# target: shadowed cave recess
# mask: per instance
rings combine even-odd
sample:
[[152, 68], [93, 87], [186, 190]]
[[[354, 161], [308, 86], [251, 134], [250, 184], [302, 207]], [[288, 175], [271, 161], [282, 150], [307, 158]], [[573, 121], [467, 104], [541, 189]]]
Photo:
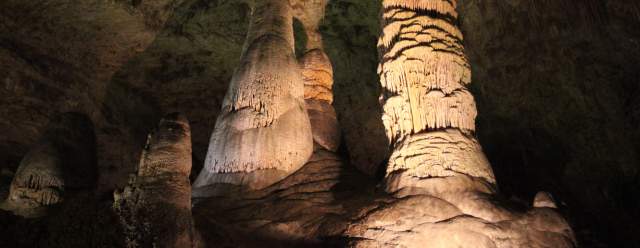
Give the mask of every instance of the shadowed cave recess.
[[640, 247], [640, 2], [621, 0], [69, 0], [0, 0], [0, 159], [0, 247]]

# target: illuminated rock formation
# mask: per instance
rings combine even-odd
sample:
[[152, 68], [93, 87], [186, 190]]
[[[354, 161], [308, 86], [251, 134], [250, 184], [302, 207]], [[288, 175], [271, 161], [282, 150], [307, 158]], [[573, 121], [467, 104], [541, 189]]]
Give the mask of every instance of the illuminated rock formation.
[[40, 217], [47, 214], [48, 207], [62, 202], [66, 193], [94, 188], [96, 175], [95, 166], [95, 141], [92, 124], [85, 116], [74, 113], [64, 113], [51, 121], [42, 138], [23, 158], [11, 184], [8, 199], [0, 205], [1, 208], [28, 218]]
[[575, 243], [572, 232], [566, 221], [554, 209], [556, 204], [544, 193], [538, 194], [531, 210], [525, 213], [509, 210], [497, 201], [494, 175], [490, 166], [474, 136], [476, 111], [474, 99], [466, 87], [470, 82], [470, 68], [464, 54], [463, 37], [457, 26], [456, 1], [438, 0], [384, 0], [383, 4], [382, 33], [378, 46], [381, 56], [379, 71], [383, 91], [382, 96], [384, 107], [383, 121], [393, 148], [385, 179], [385, 190], [394, 197], [374, 210], [361, 216], [346, 230], [346, 236], [352, 238], [350, 246], [359, 247], [573, 247]]
[[[460, 173], [479, 178], [493, 184], [495, 181], [492, 170], [474, 136], [476, 111], [474, 99], [466, 87], [471, 81], [470, 68], [465, 56], [462, 43], [463, 37], [455, 23], [457, 17], [455, 1], [425, 0], [411, 1], [383, 1], [384, 10], [382, 21], [383, 30], [378, 45], [381, 56], [379, 71], [383, 92], [384, 110], [383, 121], [390, 141], [394, 148], [387, 170], [387, 175], [400, 174], [418, 178], [451, 176]], [[425, 14], [419, 11], [434, 12]]]
[[44, 142], [37, 145], [25, 156], [21, 163], [11, 184], [9, 197], [0, 207], [6, 210], [13, 211], [15, 214], [27, 217], [38, 217], [46, 214], [46, 208], [51, 205], [60, 203], [63, 199], [62, 195], [64, 191], [64, 179], [62, 169], [62, 163], [59, 152], [51, 142]]
[[323, 49], [323, 45], [322, 36], [319, 31], [319, 26], [324, 16], [325, 7], [328, 1], [325, 0], [297, 0], [292, 2], [294, 17], [300, 21], [302, 25], [307, 38], [304, 47], [304, 52], [299, 60], [304, 86], [304, 97], [308, 114], [311, 121], [313, 137], [315, 144], [326, 150], [333, 152], [337, 151], [340, 141], [340, 133], [335, 110], [332, 105], [333, 99], [333, 94], [332, 90], [333, 82], [333, 69], [330, 61]]
[[[238, 247], [291, 246], [306, 246], [322, 244], [320, 237], [340, 236], [348, 220], [348, 211], [340, 202], [335, 192], [341, 192], [343, 197], [349, 199], [358, 192], [353, 190], [359, 186], [366, 186], [358, 181], [364, 177], [355, 172], [355, 168], [347, 167], [336, 153], [340, 140], [340, 134], [335, 112], [331, 104], [332, 98], [333, 71], [329, 59], [320, 46], [321, 40], [314, 44], [307, 43], [305, 54], [299, 60], [304, 82], [306, 106], [311, 122], [314, 144], [314, 152], [302, 168], [280, 181], [266, 188], [257, 190], [248, 190], [239, 188], [228, 189], [226, 193], [204, 199], [199, 199], [194, 209], [194, 217], [200, 230], [225, 230], [229, 232], [219, 237], [203, 233], [203, 239], [207, 245]], [[323, 14], [324, 1], [301, 1], [296, 4], [296, 18], [300, 19], [305, 27], [305, 32], [320, 37], [317, 27], [320, 18], [310, 19], [306, 15], [319, 16]], [[340, 182], [341, 176], [351, 176], [350, 182]], [[341, 190], [334, 189], [341, 183], [348, 185]]]
[[329, 59], [321, 49], [309, 50], [300, 60], [305, 86], [305, 97], [306, 107], [311, 123], [314, 143], [322, 148], [332, 152], [336, 152], [340, 143], [340, 132], [335, 110], [331, 104], [333, 99], [332, 89], [333, 79], [333, 71]]
[[249, 188], [258, 189], [271, 185], [299, 169], [308, 159], [311, 154], [313, 146], [310, 122], [304, 107], [304, 91], [302, 77], [295, 59], [293, 33], [293, 11], [289, 1], [273, 0], [256, 0], [253, 4], [250, 24], [241, 61], [233, 77], [228, 91], [224, 99], [223, 106], [212, 135], [204, 167], [194, 184], [194, 196], [210, 194], [215, 190], [216, 184], [242, 185]]
[[189, 124], [186, 118], [179, 114], [171, 114], [166, 116], [160, 121], [159, 126], [155, 132], [149, 135], [146, 146], [143, 152], [136, 174], [131, 176], [129, 184], [123, 191], [113, 193], [115, 201], [113, 206], [119, 216], [124, 229], [127, 247], [192, 247], [194, 243], [194, 233], [192, 228], [191, 207], [191, 187], [189, 179], [191, 168], [191, 133]]

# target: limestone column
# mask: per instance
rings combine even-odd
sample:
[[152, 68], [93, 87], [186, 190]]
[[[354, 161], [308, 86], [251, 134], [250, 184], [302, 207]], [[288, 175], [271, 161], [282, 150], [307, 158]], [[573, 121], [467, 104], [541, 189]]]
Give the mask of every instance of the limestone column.
[[117, 213], [124, 228], [127, 247], [192, 247], [194, 242], [193, 222], [191, 214], [191, 187], [189, 179], [192, 162], [192, 155], [190, 127], [186, 117], [176, 113], [165, 116], [160, 122], [155, 132], [149, 135], [146, 146], [142, 153], [140, 162], [136, 174], [131, 176], [128, 186], [122, 190], [114, 193], [114, 208]]
[[344, 233], [350, 241], [348, 247], [556, 247], [576, 247], [572, 230], [564, 218], [554, 209], [556, 205], [546, 193], [539, 194], [529, 210], [525, 212], [511, 209], [496, 197], [495, 179], [491, 168], [474, 136], [476, 111], [475, 102], [467, 87], [470, 82], [470, 71], [462, 44], [463, 37], [457, 26], [456, 0], [383, 0], [382, 35], [379, 41], [381, 60], [379, 70], [383, 91], [382, 99], [384, 106], [383, 121], [393, 148], [385, 179], [387, 192], [392, 196], [385, 205], [357, 217]]
[[381, 98], [384, 110], [383, 121], [390, 143], [393, 147], [387, 170], [387, 191], [394, 192], [407, 187], [419, 187], [421, 179], [461, 176], [484, 181], [492, 185], [496, 183], [493, 172], [474, 135], [477, 110], [474, 99], [467, 87], [471, 79], [470, 67], [464, 53], [463, 36], [457, 25], [456, 0], [383, 0], [382, 33], [378, 43], [380, 57], [379, 74], [383, 91]]
[[311, 154], [313, 145], [310, 122], [304, 106], [304, 92], [303, 83], [294, 52], [293, 23], [292, 6], [288, 0], [254, 0], [249, 29], [240, 64], [233, 76], [211, 139], [204, 167], [194, 184], [194, 197], [205, 196], [215, 190], [216, 185], [238, 185], [252, 189], [259, 189], [271, 185], [299, 169], [307, 160]]

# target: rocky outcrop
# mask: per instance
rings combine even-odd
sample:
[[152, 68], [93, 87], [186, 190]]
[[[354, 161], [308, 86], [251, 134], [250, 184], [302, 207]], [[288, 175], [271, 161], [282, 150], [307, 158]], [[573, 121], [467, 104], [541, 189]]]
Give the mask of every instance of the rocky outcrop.
[[243, 185], [255, 189], [264, 188], [282, 179], [300, 168], [310, 156], [313, 148], [309, 118], [304, 108], [304, 91], [302, 78], [295, 59], [293, 33], [293, 15], [292, 8], [288, 1], [268, 0], [258, 0], [253, 4], [252, 15], [241, 62], [232, 79], [212, 136], [203, 169], [194, 183], [194, 195], [211, 194], [217, 184]]
[[89, 191], [94, 189], [97, 176], [95, 156], [95, 138], [92, 124], [85, 116], [75, 113], [66, 113], [57, 117], [50, 123], [39, 142], [27, 153], [21, 162], [11, 184], [8, 198], [0, 205], [2, 209], [10, 211], [27, 218], [33, 218], [45, 216], [49, 207], [61, 203], [64, 199], [65, 194], [72, 194], [78, 191]]
[[114, 203], [113, 207], [118, 214], [125, 233], [125, 243], [127, 247], [194, 247], [197, 243], [191, 216], [191, 187], [189, 179], [191, 168], [191, 135], [189, 123], [183, 115], [177, 113], [167, 115], [161, 120], [157, 129], [154, 133], [150, 134], [138, 168], [136, 174], [131, 176], [128, 187], [114, 193]]
[[40, 217], [46, 214], [46, 210], [48, 206], [60, 203], [63, 199], [62, 195], [64, 191], [64, 179], [62, 169], [63, 164], [59, 153], [53, 144], [46, 142], [38, 145], [27, 154], [23, 160], [11, 184], [8, 199], [0, 206], [2, 209], [11, 211], [18, 215], [29, 217]]

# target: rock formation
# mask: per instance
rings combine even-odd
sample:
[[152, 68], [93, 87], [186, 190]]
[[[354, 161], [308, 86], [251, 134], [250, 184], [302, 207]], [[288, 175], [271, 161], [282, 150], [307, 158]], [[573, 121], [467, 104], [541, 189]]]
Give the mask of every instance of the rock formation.
[[0, 205], [1, 208], [13, 212], [18, 215], [29, 218], [45, 216], [49, 207], [62, 202], [65, 194], [71, 193], [75, 191], [92, 189], [95, 185], [96, 174], [95, 161], [95, 141], [92, 124], [85, 116], [75, 113], [64, 113], [54, 119], [49, 125], [42, 138], [23, 158], [11, 184], [8, 199]]
[[331, 89], [333, 82], [333, 71], [329, 59], [321, 49], [314, 49], [306, 52], [304, 56], [300, 59], [305, 86], [305, 101], [307, 110], [311, 124], [314, 143], [317, 147], [313, 150], [323, 149], [332, 152], [336, 152], [340, 143], [340, 132], [335, 110], [332, 105], [333, 97]]
[[62, 169], [63, 164], [61, 160], [59, 152], [52, 143], [46, 141], [37, 145], [24, 157], [11, 184], [9, 195], [7, 200], [0, 206], [4, 209], [25, 217], [39, 217], [45, 215], [47, 207], [61, 202], [63, 199], [62, 195], [64, 191], [64, 179]]
[[308, 160], [313, 148], [309, 119], [304, 107], [304, 91], [302, 78], [295, 59], [293, 33], [293, 11], [289, 1], [273, 0], [255, 0], [253, 4], [250, 24], [241, 61], [232, 79], [213, 133], [211, 139], [204, 167], [194, 184], [194, 195], [199, 196], [214, 193], [216, 185], [222, 184], [239, 185], [254, 189], [264, 188], [278, 181], [296, 171]]
[[543, 193], [537, 197], [532, 210], [524, 213], [510, 210], [497, 200], [495, 179], [491, 168], [474, 136], [476, 111], [474, 99], [466, 87], [471, 78], [469, 65], [464, 54], [463, 37], [457, 26], [456, 1], [436, 0], [384, 0], [383, 4], [382, 31], [378, 46], [381, 58], [379, 69], [380, 78], [383, 89], [382, 98], [384, 109], [383, 121], [393, 148], [385, 179], [385, 190], [395, 198], [358, 218], [346, 231], [347, 236], [352, 238], [350, 246], [359, 247], [571, 247], [575, 245], [572, 231], [565, 220], [554, 209], [555, 203]]
[[304, 54], [300, 57], [299, 62], [301, 72], [304, 85], [304, 97], [307, 111], [311, 124], [311, 128], [314, 142], [316, 145], [315, 152], [319, 147], [331, 152], [336, 152], [340, 143], [340, 132], [335, 110], [332, 105], [333, 101], [333, 94], [332, 90], [333, 82], [333, 70], [331, 62], [324, 51], [322, 37], [319, 30], [319, 26], [324, 16], [324, 12], [327, 1], [323, 0], [309, 1], [302, 0], [298, 1], [293, 1], [294, 16], [301, 22], [307, 37]]
[[[471, 81], [470, 67], [465, 57], [462, 42], [463, 37], [455, 23], [457, 17], [456, 2], [435, 0], [423, 0], [419, 1], [383, 1], [382, 33], [378, 46], [381, 59], [379, 70], [383, 91], [382, 95], [384, 112], [383, 120], [388, 137], [394, 148], [387, 170], [387, 176], [401, 174], [405, 176], [422, 178], [431, 177], [447, 177], [460, 173], [476, 177], [493, 184], [495, 181], [492, 170], [473, 135], [477, 112], [474, 99], [466, 87]], [[418, 11], [429, 11], [435, 14], [423, 14]]]
[[[0, 117], [0, 203], [10, 211], [0, 210], [0, 247], [118, 247], [137, 246], [276, 247], [450, 246], [547, 247], [573, 246], [572, 228], [581, 247], [640, 247], [640, 197], [634, 197], [639, 188], [640, 120], [640, 28], [640, 1], [616, 0], [539, 1], [429, 0], [386, 1], [340, 0], [317, 0], [137, 1], [5, 0], [0, 3]], [[140, 164], [146, 136], [164, 113], [180, 112], [189, 117], [192, 143], [192, 181], [202, 169], [211, 137], [219, 141], [211, 153], [224, 159], [258, 160], [241, 152], [261, 151], [282, 164], [236, 163], [242, 171], [227, 173], [224, 164], [205, 169], [208, 178], [191, 199], [184, 178], [186, 173], [167, 169], [170, 153], [151, 144], [163, 138], [155, 132]], [[299, 158], [298, 168], [283, 169], [295, 156], [272, 153], [284, 144], [297, 149], [281, 126], [296, 126], [280, 103], [293, 88], [275, 91], [279, 84], [251, 78], [257, 72], [298, 73], [295, 103], [309, 119], [308, 158]], [[80, 156], [94, 154], [93, 145], [74, 128], [54, 128], [67, 134], [47, 132], [55, 117], [67, 110], [85, 114], [95, 124], [98, 159]], [[91, 172], [65, 173], [72, 163], [92, 166], [97, 159], [98, 179]], [[259, 124], [273, 116], [273, 125], [239, 130], [233, 123]], [[253, 111], [254, 101], [266, 103], [263, 111]], [[218, 117], [222, 130], [211, 136]], [[230, 88], [231, 77], [242, 59], [242, 63]], [[375, 42], [381, 31], [380, 57]], [[113, 189], [120, 190], [114, 209]], [[73, 141], [72, 132], [88, 141]], [[189, 158], [188, 152], [180, 153], [181, 161]], [[293, 40], [288, 28], [293, 17]], [[194, 219], [187, 213], [190, 200]], [[189, 230], [191, 219], [198, 231]], [[380, 29], [380, 13], [386, 13]]]
[[[307, 34], [317, 37], [315, 43], [307, 43], [304, 54], [299, 60], [304, 82], [306, 107], [311, 123], [314, 145], [314, 151], [302, 168], [280, 181], [264, 189], [250, 190], [239, 188], [229, 188], [225, 193], [211, 197], [197, 199], [194, 209], [194, 216], [199, 230], [226, 230], [223, 235], [203, 234], [203, 239], [207, 246], [213, 245], [238, 247], [281, 246], [322, 246], [324, 237], [340, 236], [349, 218], [348, 202], [358, 198], [356, 189], [373, 185], [362, 183], [366, 177], [357, 173], [354, 168], [346, 166], [336, 152], [340, 142], [340, 134], [332, 101], [333, 70], [330, 61], [322, 49], [320, 35], [317, 28], [320, 18], [309, 18], [309, 15], [321, 17], [325, 1], [301, 1], [293, 4], [296, 15], [301, 21]], [[343, 175], [351, 178], [350, 182], [339, 182]]]
[[114, 192], [114, 208], [117, 213], [124, 228], [127, 247], [193, 247], [196, 239], [192, 228], [191, 207], [191, 187], [189, 179], [191, 168], [191, 135], [189, 123], [185, 117], [176, 113], [165, 116], [160, 122], [156, 131], [149, 135], [146, 146], [143, 152], [136, 174], [131, 176], [129, 184], [124, 190]]

